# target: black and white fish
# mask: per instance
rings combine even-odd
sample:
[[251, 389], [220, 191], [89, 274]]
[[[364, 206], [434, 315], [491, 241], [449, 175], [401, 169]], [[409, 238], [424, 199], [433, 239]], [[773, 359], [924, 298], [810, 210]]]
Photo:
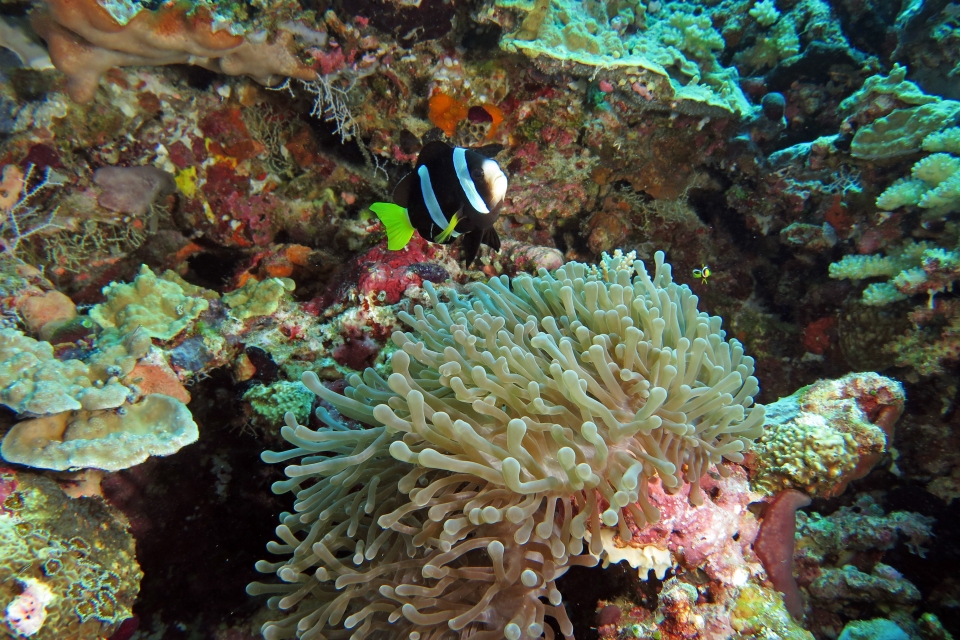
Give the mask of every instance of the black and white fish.
[[496, 161], [489, 157], [503, 148], [497, 145], [474, 150], [451, 146], [439, 141], [433, 141], [424, 146], [419, 154], [415, 170], [403, 178], [394, 190], [394, 204], [379, 202], [370, 207], [386, 227], [389, 250], [401, 250], [408, 244], [415, 229], [425, 239], [431, 242], [446, 244], [461, 236], [461, 254], [468, 268], [474, 261], [482, 243], [497, 251], [500, 247], [500, 240], [493, 227], [504, 199], [508, 181]]

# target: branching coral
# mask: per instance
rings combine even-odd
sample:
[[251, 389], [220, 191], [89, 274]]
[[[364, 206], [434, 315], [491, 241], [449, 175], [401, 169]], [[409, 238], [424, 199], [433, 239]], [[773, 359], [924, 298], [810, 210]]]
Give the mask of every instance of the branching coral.
[[882, 306], [920, 294], [927, 294], [929, 298], [929, 307], [933, 308], [934, 296], [938, 293], [952, 290], [952, 283], [960, 277], [960, 253], [937, 248], [926, 242], [917, 243], [909, 242], [887, 256], [871, 255], [846, 255], [839, 262], [830, 264], [829, 273], [832, 279], [864, 279], [884, 276], [891, 279], [885, 282], [871, 284], [863, 291], [863, 303], [874, 306]]
[[258, 562], [260, 572], [276, 573], [282, 584], [253, 583], [248, 592], [274, 594], [269, 604], [288, 614], [263, 626], [266, 639], [344, 637], [353, 629], [352, 638], [553, 638], [543, 616], [556, 618], [565, 637], [573, 634], [554, 581], [571, 566], [596, 564], [604, 527], [616, 527], [621, 541], [661, 515], [647, 498], [650, 482], [675, 492], [689, 482], [692, 503], [704, 501], [698, 482], [712, 465], [726, 475], [722, 460], [743, 461], [742, 453], [762, 432], [764, 409], [751, 406], [758, 386], [752, 363], [736, 340], [726, 341], [720, 319], [697, 310], [698, 300], [686, 285], [675, 285], [659, 251], [653, 278], [634, 256], [605, 256], [599, 269], [571, 261], [551, 275], [541, 268], [538, 277], [497, 278], [471, 287], [471, 296], [441, 303], [430, 283], [424, 283], [434, 308], [400, 316], [413, 331], [394, 333], [393, 373], [385, 380], [372, 369], [350, 378], [344, 397], [324, 388], [313, 373], [304, 374], [304, 383], [343, 414], [370, 427], [350, 429], [322, 408], [316, 414], [327, 426], [314, 431], [287, 415], [282, 435], [297, 448], [263, 454], [267, 463], [301, 458], [285, 469], [289, 479], [273, 486], [276, 493], [296, 493], [295, 513], [283, 515], [269, 552], [292, 556], [279, 562]]
[[[925, 217], [931, 219], [941, 218], [954, 211], [960, 206], [960, 159], [947, 153], [938, 152], [924, 158], [913, 165], [910, 178], [901, 178], [888, 187], [877, 199], [876, 203], [879, 208], [889, 211], [905, 206], [917, 206], [926, 210]], [[960, 143], [956, 131], [960, 131], [956, 126], [943, 131], [928, 135], [923, 142], [923, 149], [930, 151], [950, 151], [956, 154], [960, 149]]]

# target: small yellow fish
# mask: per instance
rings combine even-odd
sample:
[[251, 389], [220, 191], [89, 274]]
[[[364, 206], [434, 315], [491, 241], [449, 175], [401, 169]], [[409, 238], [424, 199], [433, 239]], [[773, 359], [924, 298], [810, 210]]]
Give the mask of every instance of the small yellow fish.
[[693, 270], [693, 277], [701, 279], [701, 284], [706, 284], [708, 279], [712, 273], [708, 265], [703, 265], [701, 268]]

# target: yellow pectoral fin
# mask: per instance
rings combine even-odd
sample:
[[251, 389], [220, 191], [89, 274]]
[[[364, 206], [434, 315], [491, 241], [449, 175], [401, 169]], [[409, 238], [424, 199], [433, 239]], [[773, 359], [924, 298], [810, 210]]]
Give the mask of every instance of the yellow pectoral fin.
[[459, 213], [455, 213], [447, 227], [436, 237], [435, 242], [442, 243], [449, 239], [459, 221]]
[[388, 239], [388, 249], [394, 251], [403, 249], [409, 242], [414, 232], [407, 210], [399, 205], [389, 203], [379, 202], [373, 204], [369, 207], [377, 216], [384, 225]]

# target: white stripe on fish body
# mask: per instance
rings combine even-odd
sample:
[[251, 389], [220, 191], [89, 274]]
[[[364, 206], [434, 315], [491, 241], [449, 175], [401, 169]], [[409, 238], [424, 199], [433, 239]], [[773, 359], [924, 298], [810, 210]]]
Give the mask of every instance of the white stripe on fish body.
[[456, 172], [459, 182], [472, 207], [480, 213], [486, 214], [490, 212], [486, 204], [478, 193], [468, 168], [465, 155], [466, 149], [458, 147], [453, 150], [453, 159]]
[[421, 189], [423, 194], [423, 198], [432, 221], [438, 226], [441, 231], [447, 228], [449, 222], [442, 211], [432, 186], [429, 171], [425, 165], [421, 165], [417, 171], [420, 178]]

